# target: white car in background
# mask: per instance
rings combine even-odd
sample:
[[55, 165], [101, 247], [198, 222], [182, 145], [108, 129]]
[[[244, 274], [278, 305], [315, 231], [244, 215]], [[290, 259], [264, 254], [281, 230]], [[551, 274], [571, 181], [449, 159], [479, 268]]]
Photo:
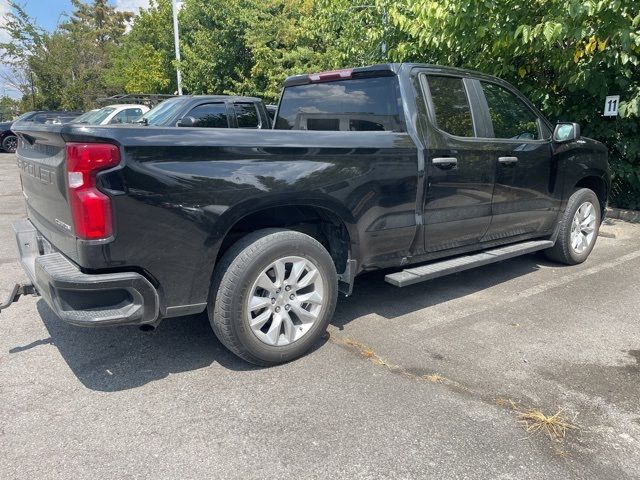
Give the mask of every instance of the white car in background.
[[102, 125], [128, 123], [132, 123], [149, 110], [148, 106], [136, 104], [118, 104], [104, 107], [87, 112], [73, 120], [73, 123], [80, 123], [94, 125]]

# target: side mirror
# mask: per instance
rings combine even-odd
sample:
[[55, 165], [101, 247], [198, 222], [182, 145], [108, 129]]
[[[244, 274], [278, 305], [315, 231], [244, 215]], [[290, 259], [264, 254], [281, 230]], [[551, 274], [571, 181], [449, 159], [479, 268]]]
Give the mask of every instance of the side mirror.
[[554, 130], [553, 136], [553, 140], [557, 142], [565, 142], [578, 139], [581, 135], [581, 131], [579, 123], [562, 122], [557, 124]]
[[186, 116], [179, 120], [176, 125], [178, 127], [192, 127], [196, 126], [197, 121], [194, 117]]

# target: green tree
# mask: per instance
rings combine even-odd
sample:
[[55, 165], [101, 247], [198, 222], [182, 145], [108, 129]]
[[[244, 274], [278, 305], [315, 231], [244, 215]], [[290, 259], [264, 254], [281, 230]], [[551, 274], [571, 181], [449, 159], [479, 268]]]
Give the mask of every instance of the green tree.
[[3, 28], [9, 37], [8, 41], [0, 43], [0, 58], [6, 70], [2, 74], [5, 81], [22, 93], [26, 103], [30, 104], [28, 108], [35, 109], [41, 102], [36, 93], [35, 78], [33, 71], [30, 65], [30, 59], [36, 50], [40, 49], [45, 37], [45, 33], [26, 12], [21, 6], [11, 0], [9, 3], [10, 9], [9, 13], [5, 15], [5, 24]]
[[149, 7], [140, 11], [133, 24], [129, 33], [122, 38], [121, 47], [112, 51], [112, 64], [105, 76], [108, 85], [115, 90], [128, 93], [172, 93], [177, 89], [174, 59], [174, 45], [172, 25], [172, 11], [171, 0], [152, 1]]
[[11, 97], [5, 96], [0, 96], [0, 122], [8, 121], [12, 119], [16, 116], [19, 111], [19, 102]]
[[288, 75], [325, 68], [329, 65], [317, 35], [313, 29], [309, 29], [308, 20], [314, 18], [318, 11], [315, 2], [310, 0], [265, 0], [261, 2], [256, 2], [250, 10], [243, 10], [248, 26], [243, 35], [243, 41], [251, 62], [248, 68], [240, 72], [239, 78], [234, 82], [233, 89], [239, 93], [262, 97], [269, 102], [276, 102], [284, 80]]
[[188, 0], [180, 15], [181, 37], [182, 69], [185, 88], [188, 92], [196, 94], [226, 94], [235, 93], [235, 84], [250, 70], [252, 63], [251, 54], [245, 42], [244, 35], [250, 25], [247, 18], [255, 8], [254, 0]]
[[7, 17], [6, 27], [10, 40], [0, 45], [2, 59], [11, 69], [17, 85], [25, 96], [31, 96], [31, 108], [48, 108], [85, 109], [94, 105], [97, 98], [111, 93], [104, 80], [105, 71], [109, 68], [112, 53], [124, 34], [127, 22], [131, 19], [131, 14], [116, 11], [106, 0], [94, 0], [90, 3], [84, 3], [79, 0], [71, 0], [74, 9], [69, 18], [52, 33], [42, 31], [17, 3], [10, 1], [11, 11]]

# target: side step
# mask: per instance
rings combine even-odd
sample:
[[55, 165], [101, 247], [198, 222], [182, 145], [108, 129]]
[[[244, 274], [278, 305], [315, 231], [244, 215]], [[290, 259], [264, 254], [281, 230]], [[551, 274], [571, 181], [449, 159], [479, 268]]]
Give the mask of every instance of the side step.
[[463, 271], [469, 269], [489, 264], [552, 247], [555, 242], [548, 240], [535, 240], [505, 246], [470, 255], [461, 256], [432, 263], [408, 269], [398, 272], [386, 275], [385, 281], [398, 287], [402, 287], [443, 276]]

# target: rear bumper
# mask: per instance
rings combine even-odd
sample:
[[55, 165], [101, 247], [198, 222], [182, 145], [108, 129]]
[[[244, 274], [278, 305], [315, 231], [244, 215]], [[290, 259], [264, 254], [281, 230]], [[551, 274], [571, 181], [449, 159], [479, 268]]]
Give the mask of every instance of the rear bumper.
[[143, 276], [135, 272], [96, 274], [84, 274], [76, 265], [59, 252], [55, 252], [28, 219], [22, 219], [13, 223], [22, 265], [25, 271], [44, 300], [63, 321], [80, 326], [137, 325], [154, 323], [158, 319], [159, 307], [158, 293], [151, 283]]

